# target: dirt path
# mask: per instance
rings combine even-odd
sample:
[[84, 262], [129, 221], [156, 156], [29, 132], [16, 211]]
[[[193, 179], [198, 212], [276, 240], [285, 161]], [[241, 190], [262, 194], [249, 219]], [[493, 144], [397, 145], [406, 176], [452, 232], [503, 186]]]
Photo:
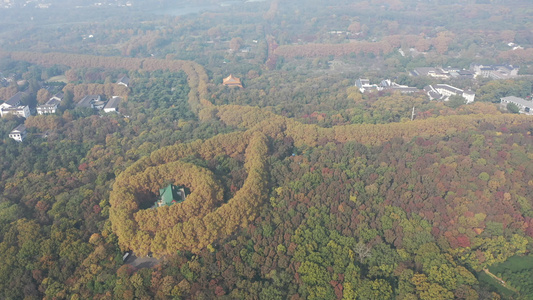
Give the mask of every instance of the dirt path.
[[515, 289], [507, 285], [507, 283], [502, 279], [498, 277], [492, 273], [486, 268], [482, 270], [490, 276], [495, 279], [504, 287], [517, 293], [519, 292]]

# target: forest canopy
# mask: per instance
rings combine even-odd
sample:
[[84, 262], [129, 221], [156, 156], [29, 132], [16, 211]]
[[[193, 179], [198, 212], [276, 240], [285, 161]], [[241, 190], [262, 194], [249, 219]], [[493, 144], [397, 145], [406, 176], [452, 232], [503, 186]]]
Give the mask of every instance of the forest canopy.
[[[185, 4], [172, 1], [106, 1], [99, 5], [84, 0], [72, 1], [54, 0], [47, 9], [46, 3], [4, 1], [0, 10], [0, 100], [2, 104], [18, 93], [33, 115], [25, 119], [10, 114], [0, 118], [0, 299], [530, 299], [533, 238], [533, 143], [531, 117], [518, 107], [500, 105], [500, 98], [514, 96], [532, 102], [532, 7], [527, 0], [498, 1], [470, 0], [431, 1], [403, 0], [355, 1], [198, 1]], [[474, 103], [466, 103], [461, 95], [430, 99], [423, 87], [444, 83], [475, 95]], [[186, 193], [185, 201], [155, 208], [160, 188], [178, 184]], [[112, 112], [76, 105], [87, 95], [100, 95], [102, 104], [118, 95], [121, 99]], [[54, 113], [37, 113], [53, 96], [63, 97]], [[27, 131], [23, 142], [17, 142], [8, 135], [23, 123]], [[475, 75], [477, 67], [509, 70], [507, 74]], [[242, 87], [226, 87], [223, 80], [231, 75], [241, 80]], [[354, 82], [365, 78], [375, 86], [364, 92]], [[412, 86], [408, 92], [385, 88], [383, 84]], [[414, 69], [432, 69], [434, 76], [417, 75]]]

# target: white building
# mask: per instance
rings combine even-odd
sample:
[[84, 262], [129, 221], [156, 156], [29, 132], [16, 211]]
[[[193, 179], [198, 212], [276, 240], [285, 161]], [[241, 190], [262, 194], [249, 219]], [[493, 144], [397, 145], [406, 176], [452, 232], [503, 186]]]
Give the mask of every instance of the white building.
[[77, 103], [76, 107], [95, 108], [101, 107], [100, 108], [100, 109], [103, 108], [103, 107], [100, 95], [87, 95]]
[[519, 67], [516, 67], [512, 65], [492, 65], [488, 66], [480, 65], [472, 65], [471, 68], [475, 73], [475, 77], [479, 77], [497, 79], [503, 79], [512, 78], [518, 76]]
[[128, 87], [130, 80], [130, 78], [126, 76], [124, 76], [120, 78], [117, 82], [118, 85], [122, 85]]
[[501, 98], [501, 106], [505, 108], [507, 107], [507, 104], [512, 103], [516, 105], [519, 109], [519, 112], [525, 114], [529, 115], [533, 115], [533, 101], [529, 101], [522, 98], [517, 97], [513, 96], [507, 96], [509, 97], [505, 97]]
[[377, 90], [377, 85], [373, 84], [370, 84], [370, 83], [369, 79], [364, 79], [360, 78], [356, 80], [355, 84], [359, 89], [362, 92], [360, 93], [364, 93], [366, 91]]
[[63, 92], [59, 92], [52, 97], [43, 105], [41, 105], [37, 106], [37, 112], [39, 115], [46, 114], [54, 114], [64, 97], [64, 93]]
[[452, 78], [459, 78], [470, 79], [474, 78], [474, 73], [468, 70], [457, 68], [449, 67], [445, 68], [423, 67], [419, 67], [410, 72], [410, 76], [425, 76], [445, 80]]
[[15, 140], [15, 141], [22, 142], [26, 136], [27, 134], [26, 128], [24, 124], [20, 124], [14, 129], [10, 132], [9, 137]]
[[382, 80], [379, 85], [374, 84], [370, 84], [369, 79], [364, 79], [360, 78], [356, 80], [355, 84], [359, 89], [363, 93], [377, 90], [378, 91], [382, 91], [386, 90], [391, 91], [398, 91], [402, 93], [413, 93], [419, 90], [416, 88], [398, 84], [390, 80], [391, 79]]
[[414, 69], [411, 73], [411, 75], [418, 76], [426, 76], [441, 79], [447, 79], [451, 78], [451, 75], [449, 71], [445, 69], [441, 68], [427, 67], [421, 67]]
[[37, 106], [37, 112], [39, 115], [46, 114], [52, 114], [56, 113], [59, 103], [57, 100], [50, 100], [43, 105], [41, 105]]
[[3, 117], [9, 114], [12, 114], [25, 118], [29, 117], [31, 114], [29, 108], [29, 106], [25, 105], [23, 106], [12, 107], [6, 108], [0, 108], [0, 116]]
[[26, 118], [31, 115], [29, 108], [27, 105], [21, 105], [22, 99], [26, 94], [22, 92], [18, 92], [12, 97], [0, 105], [0, 116], [3, 117], [8, 114], [13, 114], [22, 117]]
[[4, 108], [17, 107], [21, 104], [23, 96], [25, 96], [25, 93], [21, 92], [17, 92], [16, 94], [6, 101], [4, 103], [0, 104], [0, 108]]
[[419, 91], [418, 89], [414, 87], [410, 87], [405, 85], [401, 85], [394, 82], [389, 79], [388, 79], [381, 81], [380, 86], [379, 84], [378, 90], [384, 90], [393, 91], [393, 92], [397, 91], [401, 93], [414, 93]]
[[461, 89], [445, 84], [437, 84], [435, 85], [430, 85], [425, 87], [424, 89], [431, 100], [437, 99], [438, 100], [448, 101], [450, 96], [458, 95], [464, 97], [467, 104], [475, 101], [475, 94], [471, 91], [465, 91]]
[[118, 112], [118, 106], [121, 100], [122, 100], [121, 97], [117, 96], [113, 96], [108, 102], [103, 109], [105, 113], [114, 112]]

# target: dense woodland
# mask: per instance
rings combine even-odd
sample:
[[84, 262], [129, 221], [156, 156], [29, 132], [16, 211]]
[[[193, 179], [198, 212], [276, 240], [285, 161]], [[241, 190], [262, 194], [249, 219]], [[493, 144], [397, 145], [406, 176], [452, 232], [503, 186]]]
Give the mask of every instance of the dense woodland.
[[[12, 116], [0, 118], [0, 299], [532, 299], [531, 273], [533, 242], [533, 128], [530, 116], [510, 113], [498, 105], [501, 96], [532, 98], [532, 8], [527, 1], [416, 1], [412, 0], [346, 1], [324, 4], [319, 1], [296, 2], [275, 0], [224, 6], [215, 1], [198, 1], [199, 13], [184, 14], [170, 1], [158, 1], [152, 10], [177, 10], [176, 15], [142, 14], [146, 0], [130, 8], [93, 8], [83, 1], [84, 13], [77, 9], [58, 22], [43, 9], [21, 8], [0, 9], [1, 24], [21, 24], [16, 30], [4, 25], [0, 31], [1, 100], [5, 101], [19, 91], [27, 92], [22, 102], [33, 108], [61, 90], [66, 94], [56, 114], [19, 118]], [[404, 94], [381, 91], [362, 95], [353, 83], [361, 75], [375, 82], [388, 78], [418, 88], [441, 82], [433, 78], [408, 76], [409, 69], [424, 66], [450, 66], [468, 68], [471, 63], [520, 64], [520, 77], [503, 80], [479, 79], [448, 81], [451, 85], [476, 91], [475, 103], [430, 101], [424, 93]], [[75, 107], [86, 94], [99, 94], [105, 99], [122, 96], [118, 115]], [[150, 210], [161, 187], [171, 183], [187, 188], [186, 202]], [[136, 268], [122, 259], [125, 252], [131, 250], [139, 257], [150, 255], [160, 260], [154, 268]], [[7, 137], [10, 131], [24, 122], [29, 134], [21, 144]], [[244, 89], [223, 87], [222, 80], [231, 73], [243, 80]], [[125, 74], [131, 79], [128, 88], [115, 83]], [[74, 22], [82, 15], [94, 17], [93, 22]], [[510, 50], [509, 41], [525, 49]], [[21, 21], [35, 15], [32, 25]], [[503, 279], [506, 286], [487, 274]]]

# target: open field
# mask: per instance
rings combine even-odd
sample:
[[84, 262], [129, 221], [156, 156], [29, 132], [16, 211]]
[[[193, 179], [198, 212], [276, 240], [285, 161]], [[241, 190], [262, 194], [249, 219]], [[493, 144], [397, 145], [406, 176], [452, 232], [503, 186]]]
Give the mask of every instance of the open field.
[[68, 83], [68, 80], [67, 80], [65, 75], [57, 75], [59, 76], [55, 76], [50, 78], [45, 82], [61, 82]]

